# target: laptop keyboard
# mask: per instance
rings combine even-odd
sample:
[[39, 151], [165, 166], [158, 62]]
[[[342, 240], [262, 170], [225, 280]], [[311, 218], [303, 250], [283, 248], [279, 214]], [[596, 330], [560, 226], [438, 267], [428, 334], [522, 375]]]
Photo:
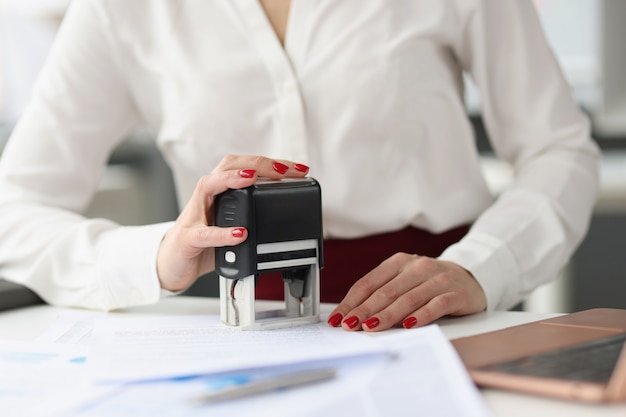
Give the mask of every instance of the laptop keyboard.
[[527, 356], [514, 360], [484, 367], [480, 369], [491, 371], [497, 371], [522, 375], [554, 378], [590, 382], [607, 382], [611, 376], [626, 340], [626, 333], [617, 335], [556, 350]]

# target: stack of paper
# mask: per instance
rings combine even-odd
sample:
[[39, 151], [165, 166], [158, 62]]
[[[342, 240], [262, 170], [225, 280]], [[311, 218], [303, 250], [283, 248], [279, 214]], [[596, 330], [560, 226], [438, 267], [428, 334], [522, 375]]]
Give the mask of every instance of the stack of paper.
[[[38, 343], [30, 347], [14, 346], [13, 353], [24, 352], [36, 345], [40, 355], [47, 346], [52, 354], [55, 349], [61, 352], [54, 366], [43, 367], [47, 376], [40, 381], [42, 388], [47, 382], [55, 399], [46, 406], [34, 407], [36, 396], [41, 396], [44, 388], [20, 391], [21, 399], [11, 404], [22, 412], [7, 415], [35, 415], [81, 417], [203, 416], [207, 415], [238, 416], [249, 414], [256, 416], [411, 416], [415, 415], [469, 417], [488, 416], [489, 412], [451, 345], [436, 325], [410, 330], [398, 329], [373, 335], [330, 327], [325, 323], [294, 328], [264, 331], [242, 331], [224, 327], [214, 316], [119, 317], [97, 315], [90, 316], [62, 317]], [[216, 403], [197, 401], [205, 394], [287, 373], [328, 368], [336, 369], [336, 377], [319, 383]], [[3, 362], [0, 348], [0, 409], [6, 410], [11, 393], [1, 391], [17, 376], [5, 377], [9, 362]], [[54, 379], [67, 381], [62, 389]]]

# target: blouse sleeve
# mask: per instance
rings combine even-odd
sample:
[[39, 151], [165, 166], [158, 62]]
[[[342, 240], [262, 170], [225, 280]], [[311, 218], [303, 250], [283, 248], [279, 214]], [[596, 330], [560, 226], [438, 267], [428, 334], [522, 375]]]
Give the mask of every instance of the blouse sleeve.
[[477, 0], [473, 1], [458, 0], [460, 20], [463, 24], [455, 47], [458, 58], [479, 89], [483, 116], [492, 146], [497, 156], [511, 164], [515, 172], [513, 184], [498, 197], [495, 203], [477, 219], [467, 236], [442, 254], [441, 259], [454, 261], [473, 273], [486, 292], [489, 309], [506, 309], [512, 307], [539, 285], [557, 277], [586, 233], [599, 187], [599, 150], [591, 138], [589, 122], [575, 102], [555, 58], [546, 41], [536, 12], [531, 1]]
[[87, 219], [80, 215], [92, 198], [111, 152], [138, 121], [138, 114], [129, 93], [116, 55], [112, 29], [103, 4], [92, 0], [72, 2], [55, 41], [54, 46], [34, 88], [32, 100], [14, 130], [0, 159], [0, 276], [28, 286], [50, 304], [109, 310], [126, 306], [156, 302], [161, 294], [156, 273], [156, 254], [161, 238], [171, 224], [125, 227], [103, 219]]

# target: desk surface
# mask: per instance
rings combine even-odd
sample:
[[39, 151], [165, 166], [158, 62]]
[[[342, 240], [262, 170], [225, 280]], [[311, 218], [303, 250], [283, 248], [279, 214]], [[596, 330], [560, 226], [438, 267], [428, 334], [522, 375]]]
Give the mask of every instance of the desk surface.
[[[611, 417], [626, 417], [626, 405], [587, 405], [492, 390], [482, 390], [485, 400], [495, 416], [517, 417], [542, 416], [559, 417], [563, 416], [572, 417]], [[488, 312], [467, 317], [443, 319], [437, 322], [446, 336], [451, 339], [498, 329], [554, 316], [549, 314], [521, 312]], [[0, 340], [17, 340], [26, 341], [35, 339], [54, 322], [62, 309], [43, 305], [30, 307], [0, 313]], [[116, 316], [123, 315], [152, 315], [156, 314], [179, 315], [219, 314], [219, 300], [212, 298], [178, 296], [165, 299], [155, 305], [123, 309], [109, 314]], [[330, 312], [333, 305], [322, 305], [321, 309], [322, 313]], [[390, 330], [393, 331], [411, 331], [402, 329]], [[267, 303], [268, 308], [275, 304]]]

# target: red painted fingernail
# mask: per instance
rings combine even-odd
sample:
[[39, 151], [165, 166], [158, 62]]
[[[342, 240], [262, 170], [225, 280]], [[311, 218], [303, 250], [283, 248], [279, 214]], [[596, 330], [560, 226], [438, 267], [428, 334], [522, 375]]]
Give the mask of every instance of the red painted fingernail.
[[370, 319], [365, 320], [363, 324], [369, 329], [373, 329], [379, 325], [380, 324], [380, 320], [379, 319], [375, 317], [368, 318]]
[[303, 164], [296, 163], [295, 162], [294, 167], [297, 171], [303, 172], [307, 172], [309, 171], [309, 167], [308, 166]]
[[359, 318], [356, 316], [351, 316], [347, 318], [342, 322], [348, 326], [348, 328], [353, 329], [359, 324]]
[[417, 319], [414, 317], [407, 317], [402, 323], [403, 327], [407, 329], [409, 329], [413, 327], [417, 324]]
[[343, 317], [344, 316], [340, 313], [335, 313], [335, 314], [330, 317], [329, 316], [328, 322], [332, 327], [336, 327], [339, 326]]
[[233, 237], [240, 238], [244, 236], [245, 229], [243, 228], [234, 228], [231, 233]]
[[274, 162], [272, 166], [275, 171], [281, 174], [285, 174], [287, 171], [289, 167], [286, 165], [279, 162]]
[[244, 178], [251, 178], [255, 176], [256, 170], [246, 169], [239, 171], [240, 176]]

